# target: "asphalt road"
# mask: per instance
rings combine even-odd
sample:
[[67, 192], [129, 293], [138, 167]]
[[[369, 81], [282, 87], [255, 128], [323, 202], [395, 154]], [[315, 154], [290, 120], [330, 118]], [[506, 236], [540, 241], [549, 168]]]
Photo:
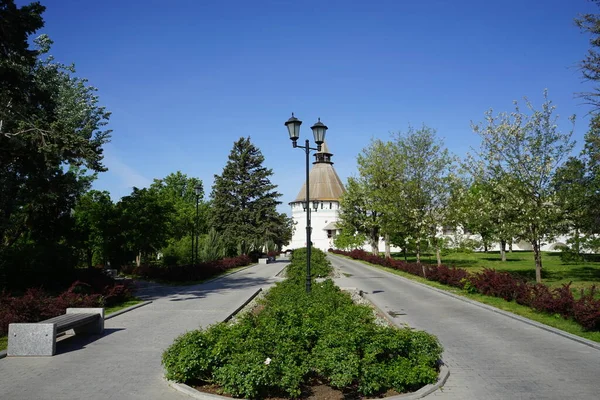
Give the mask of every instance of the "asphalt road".
[[337, 256], [329, 255], [330, 262], [342, 273], [336, 282], [341, 287], [356, 287], [368, 293], [368, 297], [383, 310], [396, 316], [393, 320], [399, 325], [404, 324], [437, 335], [444, 348], [443, 358], [450, 370], [450, 376], [443, 389], [432, 394], [426, 398], [491, 400], [496, 399], [600, 399], [600, 351], [580, 343], [424, 287], [399, 276], [382, 271], [359, 262]]

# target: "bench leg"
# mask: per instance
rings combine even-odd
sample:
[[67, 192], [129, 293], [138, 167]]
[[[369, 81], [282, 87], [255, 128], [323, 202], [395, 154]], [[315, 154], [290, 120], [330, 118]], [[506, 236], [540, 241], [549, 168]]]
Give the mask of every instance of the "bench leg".
[[9, 324], [8, 339], [8, 343], [7, 356], [54, 356], [56, 349], [56, 324], [52, 323], [13, 323]]
[[66, 314], [89, 313], [96, 313], [100, 314], [100, 318], [96, 322], [76, 328], [74, 330], [76, 334], [83, 333], [102, 334], [104, 330], [104, 308], [66, 308]]

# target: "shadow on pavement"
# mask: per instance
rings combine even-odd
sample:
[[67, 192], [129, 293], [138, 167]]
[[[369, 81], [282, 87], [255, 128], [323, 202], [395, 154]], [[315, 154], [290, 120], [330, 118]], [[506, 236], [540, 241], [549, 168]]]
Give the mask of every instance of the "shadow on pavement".
[[103, 334], [93, 334], [85, 335], [87, 334], [69, 335], [56, 343], [56, 355], [65, 354], [74, 351], [80, 350], [86, 347], [87, 345], [103, 338], [118, 331], [126, 330], [124, 328], [105, 328]]
[[154, 300], [160, 298], [175, 301], [196, 300], [206, 297], [212, 293], [230, 290], [257, 288], [272, 282], [274, 278], [273, 276], [265, 277], [254, 277], [254, 271], [244, 275], [231, 275], [224, 277], [226, 279], [219, 279], [195, 285], [185, 286], [172, 286], [149, 282], [144, 282], [142, 287], [138, 287], [135, 295], [143, 300]]

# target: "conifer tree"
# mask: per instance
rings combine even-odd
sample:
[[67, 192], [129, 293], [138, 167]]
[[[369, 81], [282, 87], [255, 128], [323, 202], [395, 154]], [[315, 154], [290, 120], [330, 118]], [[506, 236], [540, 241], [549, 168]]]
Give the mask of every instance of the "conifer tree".
[[229, 160], [220, 175], [216, 175], [211, 194], [212, 204], [212, 227], [223, 236], [228, 254], [247, 254], [251, 251], [256, 250], [260, 251], [267, 241], [276, 239], [273, 235], [281, 236], [281, 232], [272, 228], [283, 223], [282, 215], [276, 212], [277, 205], [282, 203], [277, 199], [282, 195], [275, 190], [277, 186], [271, 183], [272, 170], [263, 166], [264, 157], [259, 149], [247, 138], [242, 138], [235, 142], [229, 156]]

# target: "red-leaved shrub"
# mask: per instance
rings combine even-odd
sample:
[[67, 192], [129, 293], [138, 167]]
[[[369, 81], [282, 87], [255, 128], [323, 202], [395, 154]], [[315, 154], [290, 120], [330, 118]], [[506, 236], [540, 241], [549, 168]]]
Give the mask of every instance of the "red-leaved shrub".
[[582, 291], [582, 297], [573, 303], [573, 319], [578, 323], [586, 330], [592, 330], [596, 331], [600, 330], [600, 299], [595, 299], [596, 286], [592, 286], [589, 292]]

